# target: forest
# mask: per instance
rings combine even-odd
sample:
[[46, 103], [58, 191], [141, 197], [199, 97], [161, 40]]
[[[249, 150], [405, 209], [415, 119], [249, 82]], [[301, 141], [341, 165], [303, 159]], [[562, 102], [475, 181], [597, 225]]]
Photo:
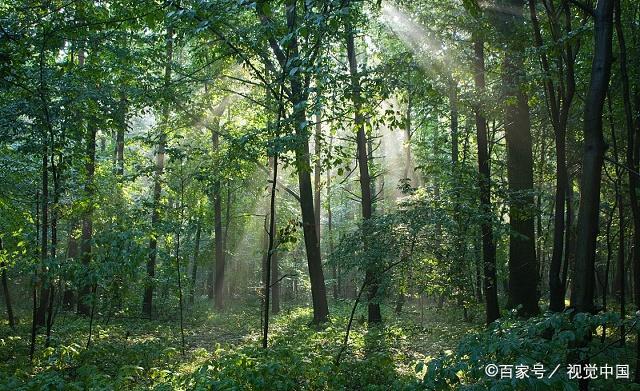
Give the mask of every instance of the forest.
[[0, 0], [0, 369], [0, 390], [640, 390], [640, 1], [629, 0]]

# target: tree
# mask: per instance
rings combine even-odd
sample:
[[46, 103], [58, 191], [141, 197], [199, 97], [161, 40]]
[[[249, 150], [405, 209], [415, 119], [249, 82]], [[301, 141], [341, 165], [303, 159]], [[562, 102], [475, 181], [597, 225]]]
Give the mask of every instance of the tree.
[[533, 162], [531, 128], [528, 99], [525, 92], [525, 84], [526, 70], [522, 53], [523, 49], [522, 40], [518, 38], [519, 28], [524, 22], [520, 0], [509, 0], [504, 3], [504, 11], [495, 11], [498, 15], [495, 23], [505, 42], [506, 46], [502, 61], [502, 82], [504, 101], [504, 125], [507, 148], [507, 172], [509, 187], [509, 223], [510, 227], [509, 252], [509, 305], [514, 308], [521, 306], [519, 313], [524, 316], [539, 314], [538, 299], [538, 267], [534, 245], [535, 235], [533, 214], [531, 210], [533, 203]]
[[[158, 225], [160, 221], [160, 201], [162, 189], [162, 178], [165, 162], [165, 151], [166, 147], [169, 116], [169, 108], [168, 103], [164, 103], [162, 115], [163, 122], [160, 127], [155, 158], [155, 170], [153, 180], [153, 194], [151, 224], [152, 231], [149, 241], [149, 254], [147, 264], [147, 272], [148, 280], [145, 287], [143, 297], [143, 306], [142, 310], [145, 315], [151, 317], [153, 314], [153, 305], [154, 281], [157, 255], [158, 239]], [[166, 29], [166, 47], [164, 77], [165, 99], [168, 99], [169, 88], [171, 81], [171, 73], [173, 56], [174, 30], [170, 25]]]
[[[489, 324], [499, 318], [499, 307], [497, 293], [496, 250], [493, 235], [492, 223], [491, 192], [490, 183], [491, 179], [488, 148], [487, 127], [487, 121], [482, 111], [482, 107], [479, 103], [475, 108], [476, 136], [478, 163], [478, 179], [480, 195], [480, 201], [484, 218], [481, 226], [483, 265], [483, 271], [484, 277], [483, 281], [486, 312], [486, 323]], [[479, 34], [474, 34], [474, 77], [475, 87], [481, 100], [485, 90], [484, 41]]]
[[[357, 153], [357, 160], [359, 168], [359, 178], [361, 194], [361, 207], [364, 231], [363, 236], [364, 245], [366, 249], [369, 234], [367, 230], [368, 220], [371, 219], [373, 207], [371, 178], [369, 170], [369, 153], [368, 149], [367, 136], [365, 132], [365, 123], [362, 111], [362, 100], [360, 92], [361, 87], [354, 39], [353, 25], [347, 20], [346, 31], [346, 41], [348, 64], [349, 62], [350, 86], [354, 109], [354, 121], [356, 137]], [[376, 265], [366, 265], [365, 279], [368, 291], [368, 323], [381, 323], [382, 319], [379, 302], [377, 296], [379, 288], [378, 276], [376, 270]]]
[[597, 4], [594, 14], [594, 48], [589, 87], [586, 97], [583, 118], [583, 124], [584, 144], [582, 158], [582, 169], [580, 203], [577, 225], [577, 242], [581, 244], [576, 249], [576, 254], [574, 275], [575, 285], [575, 300], [572, 304], [578, 312], [594, 312], [594, 275], [599, 218], [600, 196], [602, 167], [605, 147], [603, 134], [602, 121], [603, 106], [610, 78], [612, 59], [613, 11], [614, 0], [601, 0]]

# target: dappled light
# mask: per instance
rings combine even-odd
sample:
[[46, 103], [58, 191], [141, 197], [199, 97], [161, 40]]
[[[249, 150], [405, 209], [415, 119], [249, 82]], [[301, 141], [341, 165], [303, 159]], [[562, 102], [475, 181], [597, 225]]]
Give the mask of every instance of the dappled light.
[[636, 0], [303, 0], [261, 1], [207, 0], [0, 1], [0, 390], [640, 390], [640, 35], [640, 6]]

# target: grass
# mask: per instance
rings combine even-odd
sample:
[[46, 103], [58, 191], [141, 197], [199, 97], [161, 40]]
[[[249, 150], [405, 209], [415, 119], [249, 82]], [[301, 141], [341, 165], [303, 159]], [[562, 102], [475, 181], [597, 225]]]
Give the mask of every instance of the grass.
[[382, 389], [410, 387], [416, 376], [414, 368], [417, 363], [445, 350], [454, 348], [461, 337], [479, 328], [478, 324], [462, 322], [460, 312], [428, 310], [429, 316], [421, 316], [420, 309], [409, 307], [403, 315], [397, 316], [387, 309], [383, 327], [369, 327], [364, 320], [364, 307], [357, 313], [348, 347], [341, 364], [337, 367], [334, 362], [342, 343], [350, 309], [350, 302], [336, 303], [331, 309], [331, 322], [318, 331], [307, 326], [312, 317], [310, 309], [303, 307], [287, 308], [273, 318], [268, 351], [260, 349], [260, 312], [233, 308], [223, 312], [214, 312], [203, 305], [187, 313], [185, 326], [186, 354], [181, 356], [178, 321], [155, 321], [128, 318], [96, 319], [91, 348], [87, 349], [88, 320], [68, 313], [58, 319], [54, 327], [50, 347], [45, 349], [43, 337], [39, 336], [33, 364], [28, 361], [29, 325], [24, 322], [13, 332], [5, 324], [0, 327], [0, 389], [241, 389]]

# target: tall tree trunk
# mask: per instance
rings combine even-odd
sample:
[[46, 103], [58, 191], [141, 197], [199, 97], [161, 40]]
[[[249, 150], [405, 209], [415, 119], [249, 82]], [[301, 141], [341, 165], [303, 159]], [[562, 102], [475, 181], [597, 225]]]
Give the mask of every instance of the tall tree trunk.
[[[280, 306], [281, 286], [279, 270], [279, 261], [277, 247], [277, 209], [274, 204], [274, 210], [269, 212], [270, 213], [269, 218], [273, 217], [274, 220], [272, 224], [270, 223], [269, 227], [273, 226], [274, 238], [274, 243], [271, 255], [270, 263], [271, 271], [270, 279], [272, 281], [270, 290], [271, 296], [271, 310], [274, 315], [280, 313]], [[274, 158], [270, 158], [270, 174], [277, 170], [275, 166], [277, 160]], [[266, 256], [265, 259], [265, 263], [264, 267], [266, 267]], [[268, 250], [268, 240], [267, 242], [267, 252]]]
[[[310, 172], [311, 168], [309, 159], [310, 155], [306, 113], [304, 108], [305, 94], [302, 82], [298, 73], [290, 77], [292, 103], [295, 107], [294, 118], [296, 126], [296, 135], [298, 142], [295, 151], [295, 159], [298, 176], [299, 192], [304, 238], [308, 264], [314, 313], [313, 323], [323, 323], [327, 321], [329, 312], [324, 277], [315, 224], [315, 217], [314, 204]], [[294, 28], [296, 17], [296, 8], [294, 0], [287, 0], [287, 24], [290, 30]], [[294, 35], [289, 44], [291, 59], [299, 59], [298, 42]]]
[[147, 276], [148, 280], [145, 285], [143, 300], [143, 314], [150, 317], [152, 316], [153, 306], [153, 298], [155, 282], [155, 270], [157, 255], [158, 240], [159, 234], [160, 212], [160, 201], [162, 188], [161, 181], [161, 177], [164, 170], [164, 166], [166, 142], [166, 135], [164, 129], [159, 137], [156, 154], [156, 166], [154, 175], [153, 200], [153, 207], [151, 219], [151, 223], [152, 231], [149, 243], [149, 253], [147, 263]]
[[[352, 26], [349, 22], [346, 27], [347, 53], [351, 82], [352, 97], [355, 111], [354, 118], [357, 141], [357, 152], [360, 178], [361, 198], [361, 205], [364, 231], [363, 235], [364, 239], [364, 245], [367, 246], [368, 236], [368, 221], [372, 216], [372, 198], [371, 179], [369, 171], [369, 157], [367, 149], [367, 139], [364, 126], [365, 125], [362, 113], [362, 100], [360, 92], [360, 84], [354, 39], [354, 34]], [[368, 266], [365, 272], [365, 280], [368, 287], [368, 323], [380, 323], [382, 320], [380, 305], [377, 301], [377, 296], [379, 288], [378, 276], [376, 274], [376, 268], [372, 266]]]
[[[559, 59], [559, 67], [560, 77], [566, 80], [558, 86], [558, 97], [556, 97], [556, 87], [551, 77], [551, 71], [548, 59], [544, 51], [542, 37], [536, 11], [536, 1], [529, 0], [529, 6], [535, 43], [540, 51], [540, 57], [542, 68], [545, 73], [545, 78], [544, 82], [547, 105], [548, 105], [554, 130], [556, 149], [556, 183], [554, 221], [553, 248], [549, 272], [550, 306], [551, 311], [558, 312], [564, 310], [564, 301], [565, 291], [561, 278], [561, 271], [566, 231], [565, 224], [565, 209], [568, 181], [566, 162], [566, 132], [569, 113], [575, 90], [574, 70], [575, 54], [572, 44], [567, 42]], [[567, 33], [571, 32], [571, 17], [568, 2], [562, 4], [565, 15], [565, 29]], [[556, 17], [551, 10], [547, 8], [553, 32], [560, 30]], [[556, 32], [553, 39], [558, 38]], [[564, 254], [565, 262], [568, 257]]]
[[[222, 216], [221, 201], [222, 197], [221, 190], [221, 183], [219, 178], [215, 178], [213, 186], [214, 216], [215, 255], [215, 273], [214, 288], [215, 308], [219, 310], [223, 308], [223, 297], [224, 291], [223, 287], [224, 281], [225, 264], [224, 255], [224, 243], [222, 229]], [[212, 131], [212, 145], [214, 153], [219, 150], [219, 136], [217, 131]], [[214, 129], [219, 129], [219, 116], [214, 119], [215, 122]]]
[[[77, 222], [73, 222], [70, 226], [67, 245], [66, 258], [72, 260], [72, 262], [78, 262], [79, 248], [78, 239], [76, 236]], [[73, 308], [75, 303], [75, 293], [71, 286], [66, 285], [63, 297], [63, 305], [68, 309]]]
[[481, 232], [474, 241], [474, 254], [475, 280], [475, 293], [478, 304], [483, 301], [482, 287], [482, 267], [481, 262], [482, 258], [481, 247], [481, 239], [482, 235]]
[[[53, 133], [51, 133], [50, 137], [52, 148], [50, 163], [53, 182], [53, 201], [51, 209], [51, 237], [50, 256], [51, 262], [55, 265], [56, 263], [58, 239], [57, 233], [59, 200], [60, 192], [60, 167], [55, 161], [55, 142]], [[55, 293], [53, 278], [49, 280], [48, 292], [47, 296], [48, 300], [46, 326], [46, 347], [48, 347], [50, 343], [51, 330], [53, 325], [54, 316], [53, 309]], [[62, 162], [61, 156], [58, 162]]]
[[[309, 273], [314, 314], [313, 323], [325, 323], [328, 319], [328, 307], [324, 277], [315, 224], [315, 215], [312, 183], [310, 173], [311, 169], [310, 158], [308, 122], [305, 107], [308, 95], [299, 71], [298, 73], [289, 71], [299, 65], [300, 57], [297, 35], [292, 33], [291, 39], [286, 40], [287, 55], [285, 55], [277, 40], [272, 36], [268, 36], [269, 44], [285, 76], [290, 84], [290, 90], [289, 99], [294, 109], [292, 116], [297, 142], [294, 150], [296, 171], [298, 175], [299, 197], [302, 219], [303, 233]], [[296, 0], [286, 0], [285, 6], [288, 31], [292, 32], [296, 27], [297, 11]], [[264, 7], [257, 7], [258, 16], [263, 24], [270, 25], [269, 19], [264, 13]]]
[[184, 313], [183, 297], [182, 280], [180, 254], [181, 234], [184, 218], [184, 186], [185, 182], [182, 170], [184, 161], [181, 162], [180, 177], [180, 189], [179, 212], [179, 217], [178, 226], [176, 232], [175, 254], [178, 290], [179, 308], [179, 319], [181, 339], [181, 351], [183, 357], [185, 354], [185, 341], [184, 326], [183, 311]]
[[[565, 246], [564, 255], [565, 253], [565, 261], [563, 265], [562, 278], [562, 284], [566, 297], [566, 293], [568, 289], [568, 284], [569, 274], [572, 274], [575, 267], [575, 245], [574, 212], [573, 201], [575, 197], [572, 186], [573, 182], [573, 178], [568, 178], [567, 198], [566, 211], [566, 220], [565, 225], [566, 229]], [[573, 298], [574, 290], [572, 289], [570, 301], [575, 302]]]
[[503, 9], [496, 11], [500, 16], [495, 21], [495, 25], [501, 36], [506, 49], [503, 55], [502, 66], [502, 77], [504, 105], [504, 126], [507, 149], [507, 176], [509, 188], [509, 219], [510, 225], [508, 306], [519, 309], [519, 316], [531, 316], [539, 313], [538, 301], [539, 297], [538, 287], [539, 271], [535, 250], [534, 210], [535, 205], [533, 193], [533, 161], [531, 128], [528, 101], [524, 91], [524, 84], [526, 77], [523, 53], [525, 46], [518, 35], [520, 28], [524, 23], [522, 12], [522, 2], [518, 0], [507, 0]]
[[[327, 214], [327, 233], [326, 235], [328, 239], [328, 254], [332, 254], [334, 249], [333, 234], [333, 219], [332, 208], [331, 185], [331, 170], [327, 168], [326, 175], [326, 192]], [[338, 299], [340, 295], [340, 278], [337, 261], [332, 263], [333, 295], [334, 300]], [[333, 142], [333, 138], [329, 135], [329, 153], [331, 153]]]
[[128, 127], [127, 120], [127, 101], [126, 97], [123, 92], [120, 98], [118, 109], [119, 119], [119, 123], [116, 130], [116, 145], [115, 149], [116, 161], [116, 174], [121, 177], [124, 173], [124, 145], [125, 143], [124, 138]]
[[[609, 124], [610, 126], [614, 161], [616, 164], [616, 177], [614, 182], [615, 202], [617, 206], [619, 235], [618, 248], [616, 262], [616, 270], [613, 287], [615, 294], [619, 296], [620, 314], [621, 319], [625, 320], [626, 312], [626, 282], [625, 259], [625, 248], [626, 244], [625, 237], [625, 227], [624, 202], [621, 190], [623, 172], [619, 165], [620, 161], [617, 139], [610, 93], [607, 96]], [[625, 346], [626, 340], [625, 325], [621, 322], [620, 331], [620, 342], [621, 346]], [[607, 225], [607, 251], [610, 252], [609, 234], [610, 224]]]
[[[629, 185], [629, 197], [632, 214], [633, 228], [632, 240], [633, 244], [633, 261], [634, 299], [636, 306], [640, 306], [640, 207], [638, 200], [637, 190], [640, 185], [637, 175], [633, 171], [638, 172], [640, 157], [638, 150], [640, 146], [640, 125], [634, 128], [627, 60], [627, 51], [622, 24], [621, 5], [621, 0], [612, 0], [615, 4], [615, 27], [619, 50], [620, 78], [621, 76], [625, 124], [627, 136], [626, 164], [629, 169], [628, 173]], [[640, 383], [640, 331], [636, 336], [636, 368], [634, 379], [635, 383]], [[622, 246], [618, 252], [623, 252], [624, 242], [623, 237], [624, 219], [621, 214], [620, 221], [620, 242]], [[624, 291], [622, 287], [621, 292], [621, 312], [624, 317]], [[619, 264], [624, 265], [624, 255], [619, 253]]]
[[191, 280], [189, 298], [189, 304], [193, 305], [195, 301], [197, 280], [198, 262], [199, 258], [200, 244], [201, 239], [202, 223], [200, 215], [198, 219], [195, 238], [195, 245], [192, 264], [191, 275]]
[[[457, 303], [462, 307], [465, 312], [465, 321], [467, 318], [466, 309], [463, 298], [466, 284], [468, 283], [464, 269], [465, 248], [464, 237], [464, 230], [462, 225], [461, 206], [459, 198], [459, 194], [454, 193], [453, 206], [454, 238], [453, 261], [452, 263], [453, 271], [458, 277], [454, 279], [456, 286]], [[451, 149], [451, 176], [454, 189], [460, 189], [460, 147], [458, 93], [457, 81], [451, 76], [449, 76], [449, 95], [450, 117]]]
[[40, 290], [39, 299], [39, 304], [34, 313], [35, 316], [34, 321], [36, 328], [45, 325], [45, 317], [48, 301], [48, 277], [47, 268], [48, 250], [49, 228], [49, 223], [48, 219], [49, 215], [49, 176], [48, 157], [49, 151], [46, 132], [42, 140], [42, 206], [41, 229], [41, 260], [39, 280], [39, 286]]
[[263, 311], [264, 315], [263, 328], [263, 335], [262, 346], [265, 350], [268, 346], [269, 320], [269, 309], [271, 281], [271, 266], [272, 257], [275, 251], [275, 243], [276, 227], [275, 222], [276, 200], [276, 192], [278, 173], [278, 156], [277, 154], [272, 157], [273, 167], [272, 185], [270, 195], [269, 219], [268, 238], [267, 252], [263, 269], [265, 273], [264, 284], [264, 304]]
[[[143, 297], [143, 306], [142, 311], [146, 316], [151, 317], [153, 312], [153, 299], [155, 280], [155, 269], [156, 265], [160, 218], [160, 202], [162, 187], [162, 176], [164, 171], [165, 157], [165, 153], [167, 138], [167, 130], [169, 115], [169, 107], [165, 102], [162, 115], [163, 119], [162, 127], [159, 135], [156, 154], [155, 170], [153, 181], [153, 206], [151, 220], [151, 236], [149, 242], [149, 253], [147, 263], [147, 279], [145, 286]], [[169, 93], [169, 87], [171, 80], [171, 64], [173, 56], [173, 27], [168, 27], [166, 33], [166, 52], [164, 76], [164, 83], [165, 93]]]
[[321, 158], [321, 134], [322, 130], [321, 123], [321, 112], [316, 112], [315, 136], [314, 134], [315, 142], [315, 153], [314, 176], [314, 196], [315, 214], [316, 232], [318, 239], [318, 246], [321, 246], [321, 228], [320, 224], [321, 216]]
[[594, 275], [599, 217], [601, 177], [605, 146], [603, 137], [602, 120], [603, 106], [610, 77], [612, 58], [613, 0], [599, 0], [595, 12], [594, 42], [595, 43], [590, 82], [585, 102], [583, 125], [584, 141], [580, 201], [577, 228], [577, 241], [574, 277], [575, 285], [575, 307], [577, 312], [594, 312]]
[[[492, 219], [493, 213], [491, 205], [490, 168], [490, 159], [488, 147], [487, 122], [482, 109], [479, 104], [475, 109], [475, 114], [478, 162], [480, 199], [481, 206], [484, 217], [481, 224], [483, 264], [483, 279], [486, 317], [486, 322], [488, 325], [500, 317], [497, 294], [496, 251], [493, 235]], [[482, 101], [485, 88], [484, 41], [477, 33], [474, 37], [474, 75], [475, 87], [479, 96], [479, 101]]]
[[[328, 305], [326, 295], [326, 289], [322, 267], [321, 259], [315, 227], [315, 214], [313, 201], [312, 185], [309, 171], [309, 152], [308, 137], [303, 124], [306, 122], [304, 112], [299, 111], [295, 114], [297, 126], [296, 136], [302, 139], [299, 144], [295, 152], [297, 166], [303, 229], [311, 286], [312, 299], [314, 310], [314, 323], [323, 323], [327, 321], [328, 315]], [[296, 95], [300, 96], [302, 85], [297, 85], [292, 88], [294, 96]], [[302, 101], [300, 98], [295, 101]]]
[[[15, 327], [15, 321], [10, 293], [8, 285], [7, 270], [7, 265], [5, 261], [0, 262], [1, 276], [1, 280], [3, 293], [5, 300], [7, 315], [9, 325], [13, 330]], [[3, 252], [3, 244], [1, 236], [0, 239], [0, 253]]]
[[507, 174], [509, 186], [509, 215], [510, 225], [509, 262], [509, 305], [514, 308], [520, 306], [519, 314], [524, 317], [539, 314], [538, 299], [538, 268], [534, 245], [535, 239], [533, 214], [531, 209], [534, 207], [532, 142], [528, 103], [521, 83], [524, 76], [524, 62], [520, 54], [509, 50], [503, 60], [503, 84], [505, 96], [505, 129], [507, 149]]
[[[403, 178], [408, 181], [410, 180], [413, 175], [412, 161], [411, 152], [411, 147], [412, 125], [411, 121], [412, 101], [412, 92], [411, 88], [407, 88], [407, 109], [405, 118], [406, 122], [404, 130], [405, 132], [405, 143], [404, 148], [405, 160], [405, 164], [403, 172]], [[414, 182], [412, 185], [416, 185]]]
[[[30, 362], [33, 362], [33, 358], [35, 351], [37, 328], [37, 291], [38, 285], [37, 282], [32, 285], [31, 293], [32, 299], [32, 320], [30, 338], [30, 350], [29, 354]], [[41, 240], [40, 211], [40, 195], [38, 189], [36, 191], [35, 199], [36, 197], [35, 216], [36, 242], [33, 247], [36, 248], [38, 239]], [[46, 213], [46, 198], [43, 196], [42, 203], [42, 208]], [[43, 180], [42, 189], [46, 190], [44, 194], [48, 194], [48, 187], [45, 186], [46, 180]], [[35, 275], [36, 282], [39, 277], [39, 272], [36, 268]], [[43, 170], [43, 179], [47, 179], [45, 176], [46, 170]], [[43, 159], [43, 166], [46, 165], [47, 160]], [[43, 150], [46, 151], [46, 144], [43, 145]], [[44, 235], [45, 239], [44, 243], [46, 248], [46, 235]], [[42, 245], [41, 244], [40, 253], [42, 257]]]
[[81, 260], [86, 273], [83, 277], [79, 293], [77, 311], [81, 315], [90, 315], [91, 306], [89, 305], [92, 281], [90, 281], [92, 278], [90, 269], [90, 265], [92, 256], [93, 224], [92, 213], [93, 215], [94, 182], [96, 147], [96, 138], [97, 128], [94, 122], [90, 120], [87, 127], [88, 134], [86, 140], [86, 175], [85, 196], [88, 201], [87, 206], [82, 219], [82, 228], [80, 248], [81, 256]]

